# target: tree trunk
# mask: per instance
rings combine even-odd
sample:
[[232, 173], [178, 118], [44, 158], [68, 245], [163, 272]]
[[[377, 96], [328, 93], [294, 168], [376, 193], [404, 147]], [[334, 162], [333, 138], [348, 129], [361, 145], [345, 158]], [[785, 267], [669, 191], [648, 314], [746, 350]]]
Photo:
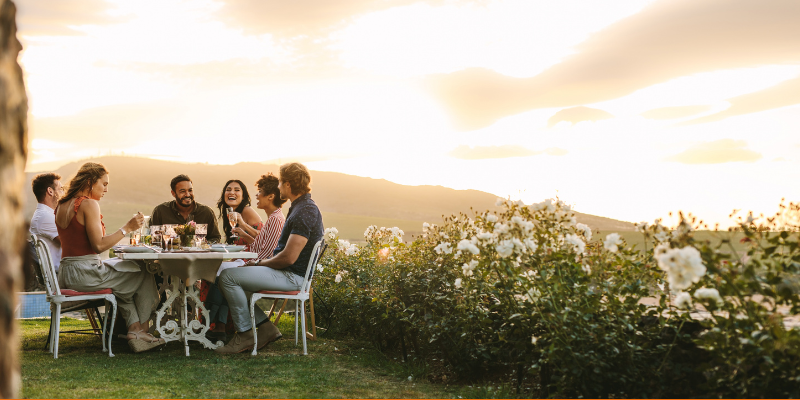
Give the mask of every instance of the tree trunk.
[[26, 235], [26, 224], [23, 214], [23, 189], [26, 185], [24, 172], [27, 154], [27, 99], [21, 70], [17, 59], [22, 47], [16, 36], [16, 6], [9, 0], [0, 0], [0, 220], [3, 224], [0, 228], [0, 397], [7, 398], [17, 397], [20, 389], [21, 379], [18, 361], [19, 335], [18, 329], [13, 313], [16, 307], [17, 299], [16, 292], [21, 290], [22, 258]]

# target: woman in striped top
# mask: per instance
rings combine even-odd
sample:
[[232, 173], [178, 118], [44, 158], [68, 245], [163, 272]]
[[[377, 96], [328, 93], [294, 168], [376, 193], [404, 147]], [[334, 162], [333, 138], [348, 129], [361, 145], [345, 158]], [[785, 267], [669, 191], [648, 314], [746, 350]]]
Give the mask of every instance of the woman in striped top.
[[262, 175], [260, 179], [255, 183], [258, 189], [256, 196], [257, 201], [256, 207], [265, 211], [268, 216], [266, 223], [262, 223], [257, 230], [245, 223], [240, 214], [238, 226], [232, 231], [238, 234], [247, 245], [247, 251], [258, 253], [258, 259], [267, 259], [272, 257], [285, 222], [281, 207], [286, 201], [286, 199], [281, 199], [279, 188], [279, 179], [270, 172], [266, 175]]
[[[271, 173], [262, 176], [256, 183], [259, 192], [256, 194], [257, 208], [264, 210], [268, 216], [267, 222], [259, 224], [254, 228], [243, 220], [241, 212], [239, 216], [237, 226], [232, 232], [237, 234], [246, 245], [246, 251], [258, 253], [258, 259], [267, 259], [272, 257], [282, 231], [285, 221], [281, 207], [287, 200], [280, 198], [279, 179]], [[212, 283], [203, 285], [201, 289], [201, 299], [210, 313], [213, 328], [206, 333], [207, 338], [213, 342], [218, 340], [227, 341], [226, 330], [231, 330], [232, 326], [228, 329], [227, 323], [229, 312], [228, 304], [217, 285]], [[239, 266], [244, 265], [244, 261], [237, 261]]]

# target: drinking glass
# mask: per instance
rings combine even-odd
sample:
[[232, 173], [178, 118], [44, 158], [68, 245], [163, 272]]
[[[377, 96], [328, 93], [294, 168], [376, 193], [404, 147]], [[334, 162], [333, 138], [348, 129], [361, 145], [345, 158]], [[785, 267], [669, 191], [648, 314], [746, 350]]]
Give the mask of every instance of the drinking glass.
[[159, 225], [154, 225], [150, 226], [151, 244], [153, 245], [157, 245], [155, 244], [161, 245], [162, 233], [163, 228]]
[[135, 230], [131, 232], [130, 240], [130, 244], [135, 246], [139, 244], [141, 238], [141, 234], [139, 230]]
[[172, 251], [172, 246], [173, 239], [178, 236], [175, 229], [177, 225], [171, 224], [164, 224], [163, 227], [162, 237], [164, 241], [165, 245], [165, 251]]
[[197, 224], [195, 230], [195, 237], [199, 240], [201, 244], [205, 242], [205, 238], [207, 234], [208, 224]]
[[[227, 210], [227, 216], [232, 230], [236, 228], [237, 226], [238, 215], [239, 215], [232, 207], [228, 207]], [[235, 234], [237, 233], [232, 232], [231, 235], [231, 239], [238, 239], [238, 235]]]
[[[139, 244], [141, 239], [142, 231], [143, 226], [131, 232], [130, 233], [130, 244], [135, 246]], [[134, 218], [137, 217], [138, 213], [132, 215]]]

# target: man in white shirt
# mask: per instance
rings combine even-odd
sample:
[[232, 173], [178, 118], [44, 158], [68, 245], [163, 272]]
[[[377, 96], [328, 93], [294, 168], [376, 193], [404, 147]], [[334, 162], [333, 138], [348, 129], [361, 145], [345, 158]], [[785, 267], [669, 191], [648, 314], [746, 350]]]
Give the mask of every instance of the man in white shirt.
[[59, 199], [63, 195], [64, 191], [61, 181], [61, 175], [54, 173], [45, 173], [35, 176], [32, 182], [32, 187], [34, 194], [37, 198], [38, 204], [30, 223], [30, 233], [39, 236], [49, 245], [51, 257], [56, 271], [59, 267], [62, 253], [61, 244], [55, 222], [55, 208]]

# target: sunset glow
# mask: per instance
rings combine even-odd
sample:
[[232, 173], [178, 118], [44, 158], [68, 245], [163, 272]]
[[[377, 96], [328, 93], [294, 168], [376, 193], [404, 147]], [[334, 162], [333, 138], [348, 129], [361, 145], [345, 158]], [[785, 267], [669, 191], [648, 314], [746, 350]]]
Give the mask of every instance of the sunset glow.
[[581, 212], [629, 221], [652, 220], [678, 210], [690, 211], [708, 222], [728, 226], [732, 208], [774, 213], [781, 199], [800, 200], [800, 167], [800, 4], [791, 0], [768, 0], [756, 3], [707, 0], [532, 1], [528, 0], [297, 0], [288, 4], [280, 0], [17, 0], [19, 33], [24, 49], [20, 58], [29, 94], [30, 152], [27, 171], [52, 170], [67, 162], [105, 154], [125, 154], [184, 162], [233, 163], [302, 161], [312, 169], [379, 178], [410, 185], [431, 185], [480, 190], [531, 203], [558, 196]]

